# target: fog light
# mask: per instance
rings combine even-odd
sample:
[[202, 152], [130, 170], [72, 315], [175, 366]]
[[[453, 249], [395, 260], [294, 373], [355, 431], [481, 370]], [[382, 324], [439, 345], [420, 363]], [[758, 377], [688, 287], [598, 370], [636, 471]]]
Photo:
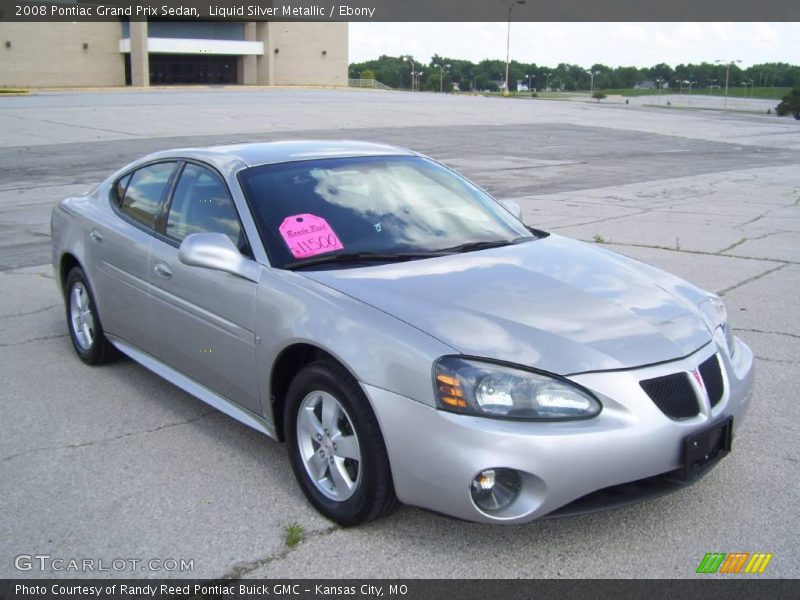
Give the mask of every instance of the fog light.
[[515, 470], [503, 468], [485, 469], [477, 474], [471, 485], [471, 495], [474, 503], [482, 510], [489, 512], [496, 512], [509, 506], [517, 497], [521, 488], [521, 478]]

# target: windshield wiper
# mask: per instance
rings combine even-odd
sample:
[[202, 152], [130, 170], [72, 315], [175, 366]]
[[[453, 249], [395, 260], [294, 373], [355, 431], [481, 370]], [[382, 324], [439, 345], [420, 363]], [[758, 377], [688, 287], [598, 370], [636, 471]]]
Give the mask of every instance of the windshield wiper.
[[320, 255], [310, 258], [287, 263], [284, 268], [292, 270], [324, 264], [341, 262], [343, 263], [375, 261], [382, 262], [392, 262], [412, 260], [444, 256], [452, 254], [450, 251], [432, 251], [430, 252], [411, 252], [393, 253], [359, 252]]
[[461, 253], [511, 245], [528, 241], [535, 240], [535, 237], [527, 236], [523, 236], [509, 240], [494, 240], [469, 242], [444, 249], [443, 251], [448, 252]]

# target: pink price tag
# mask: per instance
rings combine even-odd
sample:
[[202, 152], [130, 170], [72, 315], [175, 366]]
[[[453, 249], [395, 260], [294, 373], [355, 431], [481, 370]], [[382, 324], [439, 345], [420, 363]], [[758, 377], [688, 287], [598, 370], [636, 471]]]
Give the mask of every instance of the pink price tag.
[[282, 223], [278, 230], [295, 258], [301, 259], [345, 248], [325, 219], [311, 214], [301, 214], [287, 217]]

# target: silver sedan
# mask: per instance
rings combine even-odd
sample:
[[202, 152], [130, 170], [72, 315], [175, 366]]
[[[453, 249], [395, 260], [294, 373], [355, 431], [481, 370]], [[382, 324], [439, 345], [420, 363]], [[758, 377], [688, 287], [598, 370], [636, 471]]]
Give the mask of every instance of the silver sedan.
[[122, 353], [205, 402], [286, 445], [295, 476], [311, 504], [341, 525], [355, 525], [387, 514], [402, 502], [477, 522], [514, 523], [554, 514], [591, 510], [670, 491], [697, 480], [727, 455], [752, 398], [753, 352], [731, 333], [721, 299], [665, 272], [611, 252], [523, 225], [518, 205], [498, 202], [451, 169], [409, 150], [369, 143], [308, 141], [266, 143], [159, 152], [127, 165], [86, 195], [64, 199], [52, 212], [53, 265], [65, 298], [67, 327], [77, 355], [90, 366], [105, 363]]

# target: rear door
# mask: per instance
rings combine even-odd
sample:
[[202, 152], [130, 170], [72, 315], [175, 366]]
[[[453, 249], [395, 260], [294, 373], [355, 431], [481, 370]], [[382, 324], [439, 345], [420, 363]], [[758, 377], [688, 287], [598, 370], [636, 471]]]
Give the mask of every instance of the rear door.
[[93, 224], [87, 234], [86, 244], [91, 250], [96, 268], [93, 282], [97, 296], [104, 328], [106, 332], [149, 354], [153, 354], [156, 346], [152, 318], [152, 298], [149, 292], [149, 250], [154, 237], [156, 220], [160, 214], [178, 165], [177, 161], [163, 161], [143, 166], [119, 178], [115, 183], [109, 200], [114, 214], [104, 222]]
[[250, 256], [249, 246], [233, 201], [226, 184], [219, 174], [207, 165], [187, 161], [181, 168], [171, 197], [165, 205], [157, 226], [158, 234], [150, 248], [149, 278], [154, 294], [154, 325], [160, 341], [158, 356], [162, 361], [215, 392], [260, 414], [260, 404], [257, 380], [267, 375], [257, 373], [255, 359], [255, 305], [257, 284], [228, 273], [184, 264], [177, 258], [180, 241], [190, 234], [204, 232], [215, 232], [227, 234], [244, 255]]

